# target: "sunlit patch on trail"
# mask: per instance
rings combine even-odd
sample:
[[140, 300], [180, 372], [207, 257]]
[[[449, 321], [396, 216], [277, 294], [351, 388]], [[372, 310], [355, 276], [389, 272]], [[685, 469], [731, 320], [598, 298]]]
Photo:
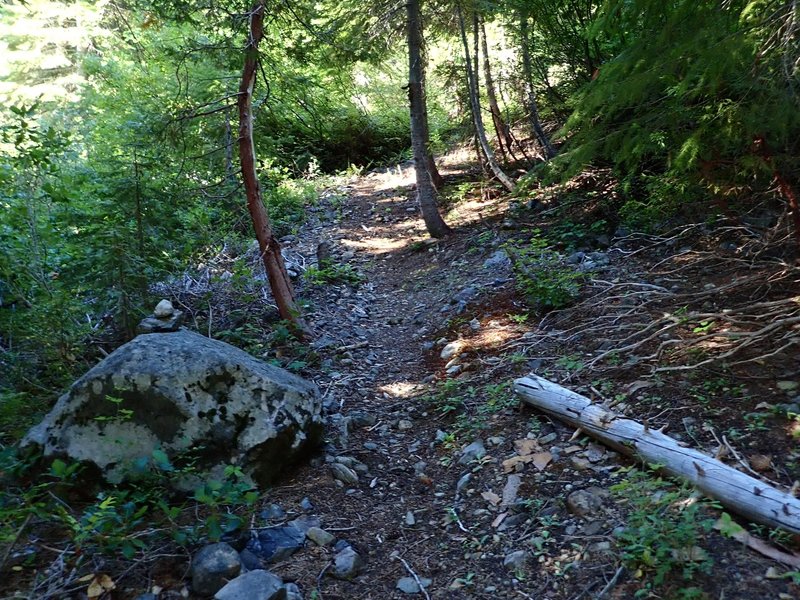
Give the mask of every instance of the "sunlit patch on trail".
[[408, 239], [400, 237], [395, 238], [381, 237], [369, 237], [362, 241], [348, 240], [342, 244], [357, 249], [367, 251], [374, 254], [383, 254], [393, 252], [405, 248], [409, 243]]
[[425, 385], [416, 382], [402, 381], [396, 381], [378, 387], [378, 390], [384, 394], [396, 398], [411, 398], [417, 396], [426, 389]]

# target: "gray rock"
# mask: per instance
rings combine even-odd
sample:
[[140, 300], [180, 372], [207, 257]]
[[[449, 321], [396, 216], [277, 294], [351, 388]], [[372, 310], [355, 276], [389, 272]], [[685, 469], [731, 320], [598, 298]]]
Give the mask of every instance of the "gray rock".
[[581, 531], [581, 534], [585, 536], [592, 536], [600, 533], [604, 526], [603, 521], [591, 521], [584, 526]]
[[334, 478], [346, 484], [351, 485], [357, 483], [359, 480], [358, 476], [355, 471], [354, 471], [345, 465], [337, 462], [330, 465], [331, 472]]
[[184, 319], [184, 313], [181, 311], [176, 311], [170, 316], [165, 318], [147, 317], [140, 322], [137, 327], [137, 332], [141, 334], [156, 333], [166, 333], [179, 331], [183, 325]]
[[77, 462], [92, 463], [106, 480], [113, 484], [135, 479], [151, 468], [155, 451], [164, 452], [170, 461], [202, 446], [204, 452], [196, 456], [197, 476], [193, 479], [175, 477], [175, 487], [192, 490], [202, 481], [222, 478], [224, 469], [233, 462], [260, 485], [267, 485], [277, 473], [320, 437], [322, 429], [321, 403], [316, 386], [290, 373], [256, 359], [236, 347], [184, 330], [175, 333], [141, 335], [116, 350], [74, 383], [49, 414], [26, 434], [21, 446], [41, 449], [45, 458], [64, 457]]
[[463, 303], [465, 304], [476, 298], [479, 294], [479, 290], [473, 286], [468, 286], [460, 291], [452, 297], [451, 303], [459, 304]]
[[300, 505], [301, 509], [305, 511], [306, 512], [311, 512], [315, 509], [314, 505], [308, 497], [305, 497], [301, 500]]
[[238, 552], [227, 543], [217, 543], [206, 546], [196, 553], [192, 560], [191, 569], [192, 588], [197, 595], [204, 596], [212, 596], [225, 585], [228, 581], [237, 577], [241, 571], [242, 565]]
[[458, 462], [461, 465], [467, 465], [472, 462], [481, 458], [486, 455], [486, 450], [483, 442], [481, 439], [477, 439], [470, 444], [462, 451]]
[[588, 254], [586, 258], [599, 265], [606, 265], [610, 262], [607, 254], [602, 252], [592, 252]]
[[591, 465], [590, 461], [588, 459], [578, 456], [570, 456], [570, 462], [573, 468], [579, 471], [590, 469]]
[[522, 482], [521, 476], [514, 474], [510, 474], [508, 477], [502, 493], [502, 507], [508, 507], [514, 505], [517, 500], [518, 492]]
[[605, 494], [605, 491], [595, 487], [586, 489], [573, 491], [568, 495], [566, 503], [569, 510], [574, 514], [578, 516], [585, 516], [596, 512], [602, 507]]
[[[413, 577], [404, 577], [397, 580], [396, 589], [397, 589], [406, 594], [417, 594], [421, 592], [420, 586]], [[432, 583], [432, 579], [420, 578], [420, 582], [424, 588], [428, 588]]]
[[505, 251], [501, 249], [496, 251], [494, 254], [484, 261], [483, 266], [485, 269], [493, 271], [503, 271], [511, 268], [511, 259]]
[[503, 562], [505, 568], [513, 571], [522, 570], [524, 567], [528, 557], [528, 553], [522, 549], [518, 551], [512, 552], [506, 555]]
[[246, 548], [239, 552], [239, 556], [243, 566], [246, 570], [250, 571], [252, 570], [263, 569], [264, 566], [262, 562], [259, 557]]
[[614, 233], [614, 237], [617, 238], [622, 238], [631, 235], [631, 230], [628, 228], [623, 226], [619, 226]]
[[586, 549], [587, 554], [602, 554], [611, 551], [611, 546], [610, 542], [606, 541], [600, 541], [598, 542], [594, 542], [588, 545]]
[[247, 549], [266, 562], [276, 563], [288, 558], [303, 547], [306, 536], [305, 532], [292, 525], [273, 527], [260, 529], [255, 537], [248, 542]]
[[350, 417], [350, 421], [354, 427], [361, 428], [373, 426], [377, 421], [377, 417], [373, 414], [362, 411], [351, 411], [348, 416]]
[[460, 364], [461, 360], [461, 357], [457, 356], [456, 356], [448, 362], [445, 366], [445, 370], [449, 369], [454, 366]]
[[456, 485], [456, 494], [459, 495], [469, 483], [471, 479], [471, 473], [466, 473], [459, 479]]
[[303, 600], [303, 597], [297, 585], [293, 583], [288, 583], [283, 586], [286, 591], [286, 600]]
[[345, 580], [352, 580], [362, 571], [365, 566], [365, 561], [351, 546], [347, 546], [336, 554], [334, 558], [334, 565], [331, 574], [334, 578]]
[[281, 579], [269, 571], [263, 570], [253, 570], [239, 576], [229, 582], [214, 595], [214, 600], [287, 600], [287, 591]]
[[407, 419], [402, 419], [398, 421], [397, 425], [397, 429], [401, 431], [406, 431], [412, 429], [414, 425], [413, 422]]
[[288, 526], [294, 527], [305, 535], [309, 529], [316, 527], [320, 527], [321, 523], [320, 519], [318, 517], [310, 516], [302, 516], [287, 523]]
[[153, 313], [153, 316], [158, 319], [166, 319], [170, 317], [175, 313], [175, 309], [170, 301], [166, 299], [162, 299], [156, 306]]
[[586, 255], [584, 252], [575, 252], [567, 257], [566, 262], [569, 264], [580, 264], [585, 259]]
[[409, 526], [412, 526], [416, 524], [416, 519], [414, 513], [411, 511], [407, 511], [405, 518], [405, 524]]
[[321, 337], [310, 344], [312, 348], [319, 350], [330, 348], [336, 345], [336, 340], [326, 335], [322, 335]]
[[453, 358], [456, 354], [460, 352], [462, 345], [461, 341], [454, 341], [445, 345], [440, 354], [440, 357], [444, 360], [449, 360]]
[[558, 435], [554, 432], [551, 433], [544, 436], [543, 436], [537, 440], [542, 445], [551, 443], [555, 441], [558, 437]]
[[318, 527], [311, 527], [306, 533], [306, 537], [319, 546], [327, 546], [332, 544], [336, 539], [334, 535]]
[[500, 525], [497, 530], [500, 532], [513, 529], [520, 526], [525, 523], [528, 519], [528, 514], [515, 514], [506, 518]]
[[274, 503], [270, 503], [265, 509], [260, 512], [260, 517], [267, 520], [276, 521], [282, 520], [286, 517], [286, 513], [284, 509], [279, 505]]

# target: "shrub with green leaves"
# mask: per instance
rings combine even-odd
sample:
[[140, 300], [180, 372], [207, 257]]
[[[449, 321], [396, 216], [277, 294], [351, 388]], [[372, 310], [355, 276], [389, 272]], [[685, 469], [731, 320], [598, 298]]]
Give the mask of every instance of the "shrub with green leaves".
[[506, 244], [505, 248], [511, 258], [518, 288], [529, 304], [537, 310], [544, 311], [563, 308], [572, 303], [578, 296], [584, 275], [566, 264], [562, 256], [554, 250], [538, 229], [531, 232], [533, 235], [525, 245]]
[[320, 267], [309, 267], [305, 272], [305, 280], [314, 285], [322, 285], [334, 283], [341, 283], [353, 285], [359, 285], [365, 278], [351, 266], [347, 264], [337, 264], [326, 260]]
[[81, 495], [77, 490], [85, 490], [87, 474], [78, 463], [67, 463], [59, 459], [53, 460], [49, 469], [42, 472], [34, 460], [8, 449], [0, 453], [0, 475], [11, 477], [13, 482], [0, 497], [0, 544], [14, 540], [23, 524], [48, 525], [50, 532], [68, 539], [81, 554], [90, 555], [97, 553], [113, 556], [119, 554], [129, 559], [168, 538], [181, 545], [207, 540], [218, 541], [224, 535], [245, 527], [260, 495], [238, 466], [227, 466], [220, 479], [204, 481], [198, 485], [191, 498], [170, 492], [171, 481], [177, 478], [190, 478], [195, 474], [190, 464], [179, 468], [170, 463], [165, 453], [155, 450], [152, 457], [143, 460], [142, 480], [124, 487], [108, 487], [98, 493], [93, 501], [77, 500]]
[[625, 479], [611, 488], [612, 492], [627, 506], [628, 514], [625, 528], [617, 535], [617, 543], [622, 553], [623, 560], [636, 577], [642, 578], [649, 582], [636, 596], [648, 595], [650, 587], [658, 587], [664, 584], [668, 575], [678, 572], [684, 580], [691, 580], [695, 573], [709, 573], [713, 565], [713, 561], [706, 551], [699, 545], [714, 525], [714, 519], [703, 515], [703, 507], [711, 504], [697, 498], [688, 486], [678, 487], [656, 475], [638, 470], [632, 470]]

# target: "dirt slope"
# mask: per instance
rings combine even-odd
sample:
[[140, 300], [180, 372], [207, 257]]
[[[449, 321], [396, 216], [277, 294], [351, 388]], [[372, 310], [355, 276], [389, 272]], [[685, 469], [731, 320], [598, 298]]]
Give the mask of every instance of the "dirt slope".
[[[533, 368], [590, 394], [613, 396], [638, 379], [635, 368], [600, 378], [590, 371], [571, 377], [589, 354], [585, 339], [555, 344], [530, 316], [514, 285], [511, 269], [495, 254], [503, 242], [538, 222], [525, 215], [509, 223], [507, 200], [494, 198], [494, 190], [470, 189], [447, 216], [457, 233], [444, 241], [427, 241], [413, 201], [410, 167], [367, 174], [332, 196], [327, 217], [302, 233], [291, 250], [310, 256], [319, 242], [330, 242], [336, 263], [350, 265], [365, 276], [361, 285], [337, 284], [311, 290], [312, 312], [323, 368], [317, 380], [334, 411], [325, 452], [270, 492], [267, 500], [299, 513], [301, 499], [308, 498], [325, 528], [354, 545], [367, 559], [367, 569], [352, 583], [323, 576], [333, 553], [321, 548], [306, 551], [272, 570], [299, 585], [308, 598], [404, 598], [407, 594], [396, 588], [399, 578], [414, 575], [432, 580], [426, 591], [431, 598], [593, 598], [607, 588], [607, 597], [629, 598], [652, 583], [660, 567], [675, 567], [653, 597], [797, 598], [798, 588], [779, 576], [788, 570], [707, 529], [720, 513], [702, 507], [697, 514], [678, 511], [678, 532], [637, 527], [642, 536], [625, 538], [623, 532], [653, 516], [648, 511], [674, 511], [671, 486], [626, 480], [630, 462], [518, 404], [504, 385]], [[637, 390], [624, 397], [634, 418], [649, 417], [683, 425], [692, 440], [714, 453], [689, 389], [704, 387], [700, 384], [667, 383], [660, 396], [643, 403]], [[634, 260], [612, 247], [606, 253], [610, 263], [596, 278], [623, 280], [632, 273]], [[658, 552], [640, 571], [621, 570], [623, 553], [643, 553], [636, 543], [649, 544]], [[346, 486], [332, 476], [329, 463], [337, 458], [362, 470], [358, 483]], [[449, 361], [439, 357], [445, 343], [457, 341], [455, 373], [444, 372]], [[485, 448], [476, 461], [461, 460], [464, 447], [479, 439]], [[698, 550], [688, 558], [670, 545], [689, 539]], [[722, 390], [709, 390], [704, 408], [727, 401]], [[459, 164], [446, 169], [451, 182], [460, 178]], [[691, 288], [707, 277], [702, 272], [684, 283]], [[681, 579], [682, 572], [698, 572], [692, 581]], [[615, 483], [623, 486], [615, 495], [608, 490]], [[684, 392], [670, 397], [673, 384]], [[722, 414], [729, 422], [742, 416]]]

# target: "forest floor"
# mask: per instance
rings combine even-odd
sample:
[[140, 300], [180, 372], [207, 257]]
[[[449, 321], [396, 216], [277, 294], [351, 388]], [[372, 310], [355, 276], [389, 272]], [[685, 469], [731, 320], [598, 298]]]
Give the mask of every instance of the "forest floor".
[[[455, 234], [439, 242], [427, 238], [415, 204], [411, 165], [369, 173], [330, 193], [314, 219], [290, 245], [290, 251], [311, 257], [318, 243], [327, 242], [335, 262], [361, 274], [363, 281], [307, 289], [323, 370], [314, 376], [334, 411], [324, 452], [269, 491], [268, 500], [297, 513], [304, 498], [325, 528], [354, 545], [368, 559], [364, 573], [351, 583], [322, 576], [333, 554], [317, 547], [271, 569], [298, 584], [308, 598], [404, 598], [397, 584], [404, 576], [431, 580], [423, 594], [432, 598], [631, 598], [649, 588], [660, 598], [798, 598], [800, 589], [787, 574], [792, 569], [759, 555], [712, 528], [722, 511], [685, 488], [631, 470], [632, 462], [578, 432], [521, 405], [509, 389], [514, 378], [534, 371], [657, 428], [665, 426], [680, 440], [787, 488], [798, 478], [798, 367], [796, 346], [780, 347], [796, 338], [798, 270], [756, 249], [753, 227], [680, 226], [667, 236], [608, 235], [591, 226], [604, 216], [596, 198], [607, 192], [605, 179], [585, 176], [525, 208], [490, 186], [477, 184], [463, 155], [453, 154], [443, 165], [449, 188], [447, 218]], [[584, 270], [580, 295], [572, 307], [540, 317], [530, 305], [502, 248], [523, 259], [532, 236], [558, 240], [575, 271]], [[346, 486], [332, 477], [329, 464], [336, 459], [363, 469], [358, 483]], [[764, 528], [749, 529], [780, 549], [796, 547], [788, 536]], [[732, 329], [754, 333], [753, 337], [723, 335]], [[454, 357], [442, 358], [442, 350], [453, 341]], [[730, 367], [714, 359], [732, 351]], [[757, 333], [769, 323], [776, 324], [765, 337]]]
[[[265, 494], [260, 510], [277, 503], [292, 518], [307, 513], [319, 519], [323, 528], [353, 545], [366, 560], [365, 570], [351, 582], [327, 577], [334, 550], [312, 544], [269, 570], [298, 585], [307, 600], [406, 598], [418, 579], [427, 585], [413, 597], [448, 599], [710, 598], [715, 600], [800, 598], [797, 570], [750, 550], [714, 528], [723, 513], [719, 506], [637, 465], [588, 437], [521, 404], [511, 391], [513, 379], [534, 372], [605, 404], [746, 471], [788, 489], [800, 476], [799, 366], [797, 359], [798, 270], [762, 242], [771, 230], [766, 223], [679, 226], [662, 237], [609, 229], [608, 201], [613, 189], [604, 174], [585, 174], [568, 185], [536, 192], [527, 206], [479, 180], [465, 154], [452, 153], [441, 164], [448, 183], [442, 198], [454, 234], [438, 242], [427, 237], [414, 199], [412, 167], [407, 164], [353, 178], [324, 192], [300, 232], [283, 240], [287, 255], [310, 267], [322, 243], [333, 264], [316, 277], [335, 281], [301, 288], [316, 339], [299, 354], [296, 342], [271, 348], [265, 356], [284, 362], [307, 361], [303, 374], [318, 383], [330, 413], [324, 449], [294, 469]], [[115, 592], [128, 599], [157, 587], [161, 598], [185, 597], [188, 555], [104, 567], [120, 584]], [[798, 543], [784, 533], [741, 523], [775, 549], [791, 553]], [[566, 308], [548, 312], [536, 308], [536, 299], [557, 299], [578, 292]], [[334, 460], [359, 472], [358, 482], [345, 484], [331, 474]], [[277, 524], [257, 509], [254, 527]]]

